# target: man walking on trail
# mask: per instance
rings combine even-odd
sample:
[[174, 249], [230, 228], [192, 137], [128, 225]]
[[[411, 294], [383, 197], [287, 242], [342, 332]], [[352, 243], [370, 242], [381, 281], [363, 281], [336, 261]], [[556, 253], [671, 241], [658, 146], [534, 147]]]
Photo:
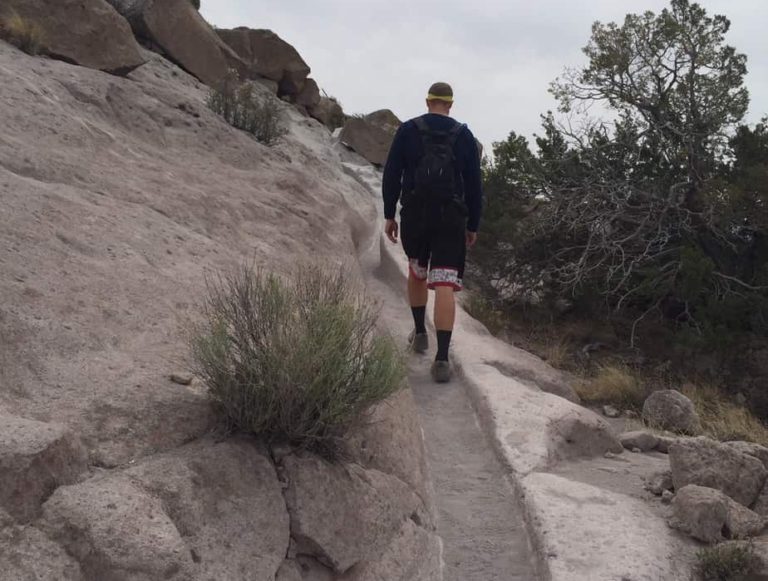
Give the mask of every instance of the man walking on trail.
[[415, 352], [422, 353], [428, 351], [428, 337], [425, 325], [425, 315], [429, 288], [435, 291], [434, 319], [438, 351], [430, 372], [436, 382], [448, 382], [451, 375], [448, 353], [455, 317], [455, 302], [454, 293], [461, 290], [467, 248], [475, 244], [482, 207], [482, 192], [479, 154], [474, 137], [466, 125], [458, 123], [449, 116], [453, 101], [453, 90], [447, 83], [435, 83], [430, 87], [426, 101], [428, 113], [403, 123], [395, 135], [384, 170], [383, 193], [386, 223], [384, 231], [391, 242], [396, 243], [399, 229], [395, 217], [397, 202], [401, 200], [400, 227], [403, 247], [409, 260], [408, 295], [415, 326], [410, 338], [410, 345]]

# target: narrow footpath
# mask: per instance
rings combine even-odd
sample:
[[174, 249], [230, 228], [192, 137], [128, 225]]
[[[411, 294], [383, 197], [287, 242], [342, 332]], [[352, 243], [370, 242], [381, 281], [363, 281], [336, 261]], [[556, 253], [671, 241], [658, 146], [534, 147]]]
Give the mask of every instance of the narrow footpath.
[[[521, 506], [507, 479], [507, 475], [479, 422], [463, 381], [456, 375], [449, 384], [435, 384], [428, 373], [434, 353], [434, 343], [428, 356], [410, 355], [408, 380], [416, 401], [424, 435], [430, 476], [435, 493], [438, 516], [437, 529], [443, 541], [444, 581], [538, 581]], [[366, 243], [358, 243], [360, 265], [366, 276], [366, 286], [380, 313], [380, 319], [392, 336], [405, 342], [413, 323], [405, 295], [406, 277], [404, 256], [382, 237], [380, 227], [384, 219], [380, 214], [378, 223], [365, 225], [370, 229]], [[380, 175], [369, 166], [347, 163], [344, 169], [367, 187], [377, 201], [381, 190]], [[435, 298], [430, 294], [429, 313]]]
[[444, 542], [445, 581], [535, 581], [536, 577], [521, 511], [505, 476], [504, 469], [491, 449], [460, 379], [456, 378], [448, 384], [434, 384], [429, 375], [430, 357], [413, 355], [410, 365], [409, 379], [420, 413], [439, 514], [438, 531]]
[[[444, 581], [534, 581], [538, 579], [520, 505], [507, 479], [505, 472], [479, 423], [461, 378], [456, 375], [449, 384], [434, 384], [428, 372], [435, 349], [430, 349], [430, 355], [411, 355], [409, 363], [409, 383], [414, 394], [423, 428], [429, 466], [438, 512], [438, 532], [444, 543]], [[390, 332], [405, 341], [413, 323], [404, 295], [405, 277], [385, 255], [370, 272], [368, 284]]]

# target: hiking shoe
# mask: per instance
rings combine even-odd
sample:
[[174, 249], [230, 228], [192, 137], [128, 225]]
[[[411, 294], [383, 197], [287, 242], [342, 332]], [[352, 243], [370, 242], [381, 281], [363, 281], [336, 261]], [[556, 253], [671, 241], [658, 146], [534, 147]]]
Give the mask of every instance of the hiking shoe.
[[431, 375], [434, 381], [438, 383], [445, 383], [450, 381], [451, 375], [451, 369], [449, 361], [443, 361], [437, 360], [433, 362], [431, 369]]
[[414, 329], [410, 334], [408, 339], [411, 350], [417, 353], [421, 354], [426, 353], [429, 347], [428, 333], [416, 333]]

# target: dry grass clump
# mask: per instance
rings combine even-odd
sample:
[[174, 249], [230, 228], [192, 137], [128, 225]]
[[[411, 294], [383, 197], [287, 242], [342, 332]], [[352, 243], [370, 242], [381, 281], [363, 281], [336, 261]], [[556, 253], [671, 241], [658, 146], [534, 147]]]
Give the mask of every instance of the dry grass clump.
[[649, 392], [642, 381], [628, 366], [620, 364], [606, 364], [599, 367], [595, 376], [578, 382], [575, 389], [580, 398], [585, 402], [596, 404], [612, 404], [624, 409], [640, 410]]
[[727, 543], [712, 547], [704, 548], [697, 552], [696, 572], [702, 581], [744, 581], [749, 578], [750, 574], [755, 573], [755, 567], [756, 561], [753, 546], [749, 543]]
[[713, 438], [724, 441], [733, 440], [744, 440], [768, 446], [768, 428], [745, 407], [727, 399], [717, 387], [709, 385], [702, 385], [686, 384], [680, 391], [693, 402], [699, 416], [705, 433]]
[[370, 406], [386, 398], [400, 388], [405, 374], [402, 356], [391, 339], [375, 336], [375, 326], [378, 314], [352, 287], [344, 271], [327, 272], [319, 267], [306, 267], [297, 271], [294, 277], [286, 280], [247, 267], [210, 283], [205, 305], [205, 321], [195, 329], [192, 341], [192, 353], [198, 372], [203, 379], [216, 406], [220, 408], [235, 428], [262, 436], [271, 441], [283, 441], [322, 452], [332, 453], [349, 429], [363, 419]]
[[0, 38], [12, 44], [21, 50], [31, 55], [36, 55], [40, 53], [43, 40], [43, 31], [37, 24], [28, 19], [22, 17], [16, 12], [12, 10], [7, 14], [0, 17]]
[[542, 354], [542, 358], [555, 368], [564, 368], [569, 359], [571, 348], [571, 344], [562, 337], [548, 342], [544, 346]]
[[276, 99], [267, 96], [257, 97], [253, 84], [246, 82], [241, 82], [236, 71], [231, 70], [217, 87], [211, 89], [207, 99], [207, 104], [210, 109], [222, 117], [231, 125], [236, 128], [250, 133], [260, 142], [266, 145], [271, 145], [286, 133], [280, 118], [280, 107]]

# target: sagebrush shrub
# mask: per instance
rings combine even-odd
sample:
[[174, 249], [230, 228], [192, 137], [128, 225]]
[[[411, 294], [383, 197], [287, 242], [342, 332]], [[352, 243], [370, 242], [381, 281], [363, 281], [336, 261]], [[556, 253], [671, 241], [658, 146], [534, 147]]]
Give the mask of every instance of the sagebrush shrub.
[[22, 17], [14, 11], [11, 11], [0, 18], [0, 37], [30, 55], [36, 55], [40, 53], [43, 39], [43, 33], [41, 28], [35, 23], [28, 19]]
[[360, 294], [353, 291], [348, 277], [340, 270], [330, 272], [317, 267], [300, 268], [293, 277], [285, 279], [246, 267], [233, 274], [209, 282], [205, 308], [205, 322], [196, 329], [192, 343], [193, 358], [216, 406], [221, 409], [235, 428], [262, 436], [269, 440], [287, 441], [296, 445], [321, 451], [333, 451], [350, 428], [364, 419], [367, 410], [399, 389], [404, 376], [404, 362], [392, 339], [375, 335], [377, 313]]
[[257, 97], [253, 84], [246, 82], [241, 82], [235, 71], [230, 71], [216, 88], [212, 88], [208, 96], [207, 103], [210, 109], [224, 118], [230, 125], [254, 135], [257, 140], [267, 145], [274, 143], [285, 131], [280, 118], [280, 106], [276, 100], [267, 96]]

